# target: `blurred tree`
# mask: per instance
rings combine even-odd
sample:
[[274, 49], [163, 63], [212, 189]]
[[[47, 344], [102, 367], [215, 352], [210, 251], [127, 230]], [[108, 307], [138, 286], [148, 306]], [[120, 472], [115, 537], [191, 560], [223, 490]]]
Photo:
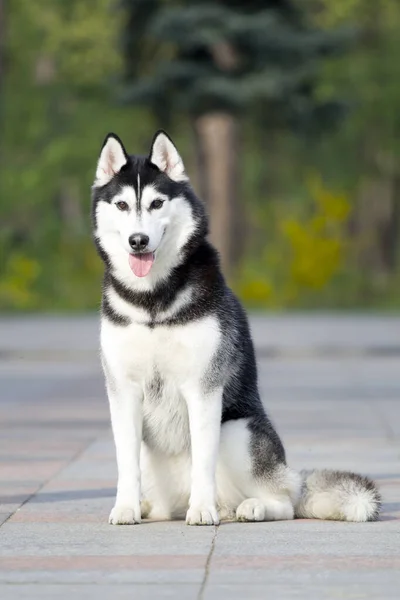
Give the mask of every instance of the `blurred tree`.
[[[77, 182], [77, 174], [82, 172], [82, 165], [87, 164], [87, 145], [74, 143], [76, 134], [74, 130], [77, 114], [87, 102], [91, 103], [105, 93], [105, 78], [118, 69], [119, 59], [117, 51], [111, 52], [109, 48], [118, 27], [120, 15], [110, 18], [110, 0], [86, 0], [83, 4], [78, 0], [71, 0], [68, 5], [45, 0], [40, 3], [33, 3], [28, 0], [20, 0], [10, 5], [8, 54], [9, 60], [7, 75], [7, 108], [9, 117], [4, 124], [4, 134], [9, 145], [6, 160], [10, 181], [24, 164], [24, 174], [20, 181], [21, 193], [29, 197], [36, 186], [42, 185], [42, 198], [38, 201], [46, 204], [44, 208], [47, 218], [57, 212], [60, 222], [74, 232], [83, 229], [83, 219]], [[25, 222], [21, 228], [27, 236], [36, 223], [25, 216]], [[15, 206], [8, 206], [15, 223], [24, 218], [14, 214], [17, 210]], [[33, 152], [29, 159], [15, 149], [24, 147], [27, 154]], [[47, 189], [52, 186], [52, 204], [48, 202]], [[41, 207], [35, 206], [38, 215]], [[29, 53], [24, 43], [29, 44]], [[31, 99], [26, 103], [26, 95]]]
[[5, 18], [4, 1], [0, 0], [0, 114], [1, 116], [2, 100], [2, 87], [3, 81], [4, 59], [5, 35], [5, 25], [4, 20]]
[[1, 123], [0, 206], [0, 244], [1, 268], [0, 307], [7, 309], [22, 309], [97, 306], [100, 269], [93, 251], [89, 231], [89, 190], [101, 141], [108, 129], [125, 127], [137, 132], [141, 127], [129, 127], [136, 115], [133, 111], [124, 111], [112, 105], [109, 81], [112, 76], [118, 77], [121, 61], [116, 42], [123, 14], [113, 9], [114, 0], [72, 0], [67, 3], [46, 0], [36, 3], [29, 0], [7, 2], [7, 41], [1, 96], [3, 118]]
[[272, 127], [309, 123], [337, 105], [329, 101], [317, 105], [313, 92], [319, 59], [337, 50], [342, 44], [341, 35], [308, 27], [303, 13], [292, 0], [202, 0], [181, 2], [170, 0], [124, 0], [128, 16], [125, 44], [127, 82], [124, 97], [127, 102], [147, 104], [166, 124], [182, 115], [189, 116], [194, 130], [198, 159], [200, 191], [208, 206], [211, 219], [211, 238], [221, 253], [225, 269], [229, 274], [244, 248], [243, 221], [239, 208], [240, 176], [242, 158], [238, 144], [238, 116], [251, 112], [259, 126], [267, 131]]
[[400, 54], [400, 3], [396, 0], [337, 0], [333, 3], [328, 0], [308, 0], [317, 24], [328, 29], [339, 26], [345, 22], [357, 23], [360, 32], [359, 42], [350, 55], [332, 65], [325, 73], [320, 83], [320, 89], [329, 94], [333, 88], [346, 88], [347, 94], [355, 109], [352, 113], [339, 141], [341, 148], [335, 143], [331, 143], [331, 154], [336, 164], [354, 183], [356, 200], [353, 218], [353, 233], [357, 242], [356, 259], [372, 285], [372, 292], [384, 290], [390, 283], [391, 278], [399, 263], [400, 251], [400, 133], [400, 70], [399, 61], [394, 58]]
[[[73, 0], [66, 2], [19, 0], [0, 0], [7, 21], [0, 20], [0, 101], [1, 105], [0, 166], [0, 309], [13, 310], [96, 308], [102, 268], [94, 253], [89, 234], [88, 193], [101, 138], [109, 129], [121, 132], [129, 147], [142, 147], [155, 124], [172, 130], [191, 167], [190, 148], [197, 147], [203, 198], [208, 199], [216, 238], [229, 247], [231, 265], [244, 245], [243, 220], [238, 234], [233, 226], [241, 214], [233, 209], [239, 193], [239, 173], [243, 172], [246, 202], [242, 208], [252, 235], [246, 235], [246, 254], [231, 281], [246, 302], [260, 307], [398, 307], [400, 295], [399, 265], [400, 159], [400, 61], [400, 3], [396, 0], [308, 0], [244, 2], [155, 0], [123, 0]], [[124, 65], [126, 71], [125, 98], [150, 108], [118, 107], [114, 101]], [[337, 52], [354, 33], [337, 29], [354, 22], [360, 33], [350, 53]], [[343, 113], [337, 95], [353, 108], [333, 131], [327, 127]], [[346, 198], [349, 217], [337, 219], [333, 214]], [[310, 181], [322, 182], [318, 194], [311, 190]], [[116, 42], [124, 41], [124, 62]]]

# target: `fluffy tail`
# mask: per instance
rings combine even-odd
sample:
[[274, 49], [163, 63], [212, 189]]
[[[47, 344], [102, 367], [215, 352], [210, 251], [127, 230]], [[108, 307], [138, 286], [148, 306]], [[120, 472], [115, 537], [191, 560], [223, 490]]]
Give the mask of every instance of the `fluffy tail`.
[[368, 478], [351, 472], [327, 470], [301, 471], [302, 484], [300, 496], [295, 508], [295, 516], [299, 518], [311, 518], [360, 522], [377, 520], [381, 505], [381, 496], [374, 482]]

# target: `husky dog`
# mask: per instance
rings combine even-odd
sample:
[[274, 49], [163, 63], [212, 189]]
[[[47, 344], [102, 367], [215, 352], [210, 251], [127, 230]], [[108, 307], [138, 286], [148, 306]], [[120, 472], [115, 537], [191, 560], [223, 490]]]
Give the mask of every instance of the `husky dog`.
[[94, 184], [92, 211], [95, 243], [105, 266], [101, 319], [101, 353], [109, 401], [118, 467], [118, 483], [116, 500], [109, 519], [111, 524], [136, 524], [144, 517], [165, 519], [186, 517], [188, 525], [211, 525], [219, 523], [220, 518], [235, 518], [241, 521], [271, 521], [298, 517], [358, 521], [377, 520], [380, 507], [380, 496], [373, 482], [357, 474], [324, 470], [298, 473], [287, 467], [283, 445], [267, 415], [259, 395], [255, 355], [246, 315], [241, 305], [224, 281], [217, 252], [207, 240], [208, 222], [204, 206], [191, 187], [178, 150], [164, 131], [155, 135], [148, 158], [129, 156], [118, 136], [109, 133], [101, 151]]

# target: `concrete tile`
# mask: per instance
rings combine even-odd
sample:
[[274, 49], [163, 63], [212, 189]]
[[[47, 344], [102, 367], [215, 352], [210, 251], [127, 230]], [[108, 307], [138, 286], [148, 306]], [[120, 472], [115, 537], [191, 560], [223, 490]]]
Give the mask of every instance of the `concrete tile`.
[[189, 567], [169, 569], [165, 566], [161, 568], [155, 564], [154, 568], [145, 568], [141, 565], [136, 569], [121, 569], [117, 568], [87, 571], [83, 569], [79, 570], [65, 570], [61, 571], [53, 570], [15, 570], [8, 572], [0, 570], [0, 584], [10, 584], [14, 585], [23, 584], [35, 586], [40, 585], [61, 584], [65, 585], [78, 584], [90, 585], [95, 584], [103, 585], [112, 584], [185, 584], [201, 584], [204, 578], [204, 568], [193, 569]]
[[82, 480], [91, 479], [104, 479], [108, 480], [113, 479], [116, 481], [117, 475], [117, 469], [114, 451], [108, 458], [95, 460], [93, 459], [90, 460], [83, 456], [81, 459], [70, 464], [60, 472], [57, 478], [58, 480], [69, 479], [78, 479]]
[[385, 528], [379, 523], [351, 523], [298, 520], [275, 523], [228, 523], [220, 527], [217, 535], [213, 557], [215, 559], [221, 556], [261, 556], [270, 557], [311, 556], [315, 557], [334, 556], [341, 556], [371, 557], [400, 555], [398, 551], [400, 544], [400, 530], [398, 521], [396, 529], [392, 524]]
[[[0, 364], [0, 522], [42, 485], [41, 489], [0, 528], [0, 600], [84, 597], [108, 598], [197, 598], [214, 535], [214, 528], [189, 528], [179, 523], [145, 523], [138, 527], [111, 527], [106, 522], [113, 503], [116, 483], [115, 454], [97, 351], [97, 319], [35, 318], [0, 321], [0, 339], [26, 354], [25, 359]], [[312, 600], [347, 598], [398, 598], [399, 581], [400, 515], [400, 376], [398, 356], [361, 356], [363, 347], [390, 344], [398, 347], [400, 319], [376, 317], [351, 317], [322, 316], [256, 317], [256, 329], [262, 398], [285, 443], [289, 464], [295, 468], [339, 468], [366, 473], [378, 480], [384, 500], [381, 521], [367, 524], [337, 523], [306, 520], [256, 524], [223, 524], [219, 527], [204, 598], [306, 598]], [[268, 349], [274, 346], [284, 350], [279, 360], [268, 358]], [[324, 352], [335, 347], [343, 350], [342, 357]]]
[[112, 526], [107, 524], [75, 523], [29, 523], [7, 522], [1, 529], [0, 557], [35, 556], [39, 557], [60, 556], [84, 556], [165, 555], [199, 555], [208, 554], [214, 535], [214, 527], [188, 527], [182, 522], [145, 522], [137, 526]]
[[0, 512], [0, 526], [9, 518], [12, 513], [12, 512], [11, 512], [4, 511]]
[[288, 585], [284, 582], [277, 585], [268, 582], [262, 584], [242, 583], [209, 584], [206, 588], [203, 598], [207, 600], [220, 600], [224, 598], [231, 600], [264, 600], [269, 597], [278, 600], [289, 600], [293, 599], [304, 600], [329, 600], [346, 599], [351, 600], [364, 598], [370, 600], [394, 600], [398, 598], [398, 585], [383, 587], [379, 584], [372, 587], [364, 583], [351, 583], [342, 585], [337, 583], [317, 585], [314, 581], [303, 584], [295, 583]]
[[71, 600], [87, 600], [87, 598], [96, 598], [96, 600], [133, 600], [147, 600], [151, 598], [163, 600], [165, 599], [196, 600], [199, 590], [199, 585], [181, 584], [154, 584], [148, 583], [140, 585], [113, 584], [113, 585], [96, 584], [82, 585], [77, 584], [35, 585], [28, 584], [24, 585], [0, 585], [0, 597], [4, 600]]
[[31, 480], [44, 481], [55, 475], [65, 465], [65, 461], [52, 461], [54, 460], [38, 461], [33, 459], [30, 461], [15, 461], [8, 464], [0, 464], [0, 479], [10, 482], [23, 480], [28, 477]]

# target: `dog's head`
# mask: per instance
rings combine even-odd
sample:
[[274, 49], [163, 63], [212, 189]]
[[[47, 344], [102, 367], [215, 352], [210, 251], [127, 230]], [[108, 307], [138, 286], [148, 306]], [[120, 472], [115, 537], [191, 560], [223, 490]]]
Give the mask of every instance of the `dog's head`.
[[200, 241], [207, 234], [207, 221], [203, 204], [196, 197], [189, 183], [182, 160], [174, 144], [165, 132], [159, 131], [154, 138], [148, 158], [128, 155], [120, 139], [115, 134], [109, 134], [105, 141], [98, 161], [93, 191], [93, 210], [94, 234], [99, 253], [111, 269], [128, 285], [149, 289], [160, 279], [167, 277], [170, 271], [182, 261], [186, 250]]

